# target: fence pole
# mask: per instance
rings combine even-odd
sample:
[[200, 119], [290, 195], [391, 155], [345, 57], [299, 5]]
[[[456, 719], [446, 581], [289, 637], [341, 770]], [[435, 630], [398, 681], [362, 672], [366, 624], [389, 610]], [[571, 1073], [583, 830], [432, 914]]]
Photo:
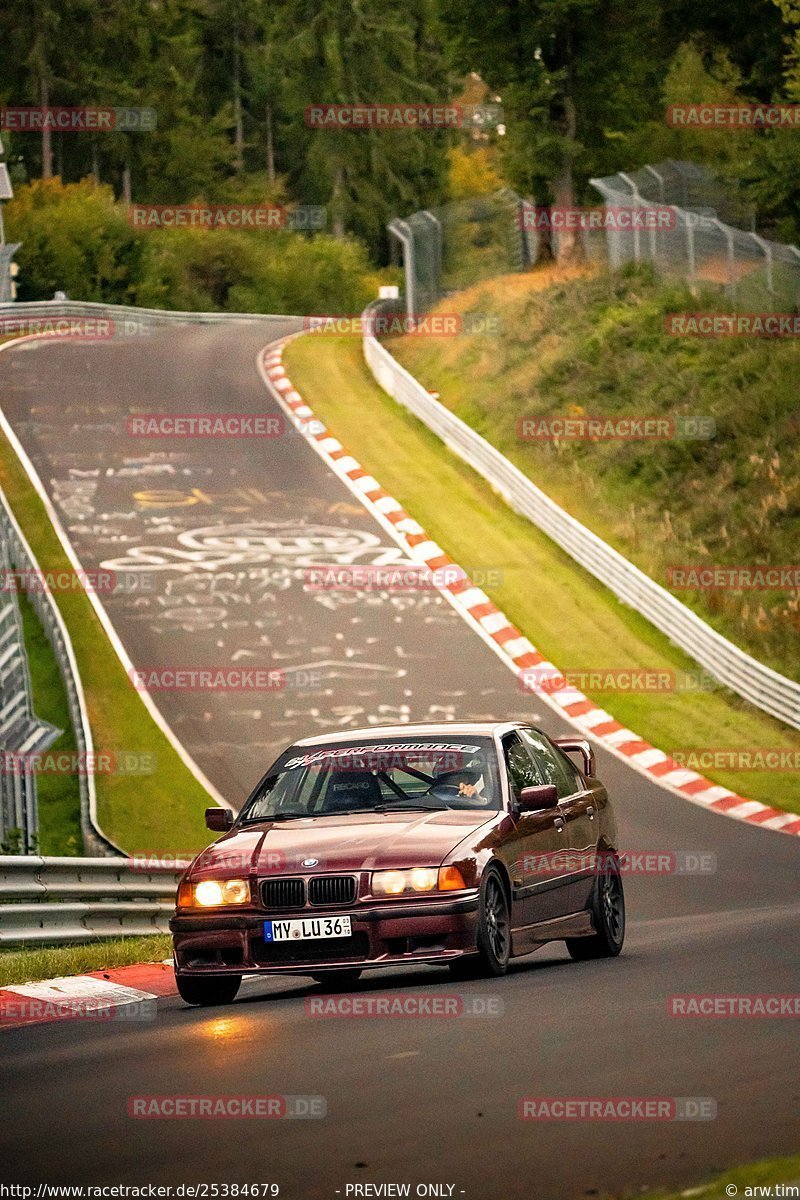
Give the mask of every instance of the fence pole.
[[401, 243], [403, 248], [406, 306], [407, 315], [411, 318], [415, 312], [416, 291], [415, 286], [415, 260], [413, 232], [407, 222], [399, 219], [393, 219], [388, 226], [389, 232], [395, 236]]
[[773, 263], [773, 256], [770, 244], [764, 239], [755, 233], [748, 234], [756, 243], [765, 255], [767, 271], [767, 289], [771, 295], [774, 294]]
[[[638, 212], [642, 206], [642, 199], [639, 193], [637, 185], [629, 176], [622, 172], [618, 172], [619, 177], [631, 188], [633, 195], [634, 209]], [[641, 260], [639, 230], [637, 225], [634, 229], [634, 259], [638, 266]]]
[[[696, 281], [696, 266], [694, 236], [694, 225], [692, 219], [687, 219], [686, 223], [687, 241], [688, 271], [687, 279], [692, 286]], [[693, 218], [694, 214], [684, 212], [684, 217], [689, 218]]]
[[732, 227], [728, 226], [716, 218], [712, 218], [713, 223], [719, 229], [726, 241], [727, 248], [728, 270], [728, 283], [726, 286], [726, 291], [729, 295], [731, 299], [735, 300], [737, 295], [738, 287], [738, 281], [736, 277], [735, 264], [735, 257], [733, 233]]
[[650, 173], [657, 180], [659, 187], [659, 196], [661, 204], [665, 204], [665, 183], [663, 175], [657, 171], [655, 168], [648, 164], [645, 164], [644, 170]]
[[[795, 303], [800, 302], [800, 272], [796, 270], [794, 273], [795, 285]], [[787, 249], [794, 254], [797, 260], [797, 265], [800, 269], [800, 248], [793, 244], [788, 244]]]
[[442, 244], [443, 238], [441, 221], [429, 210], [424, 210], [419, 214], [433, 223], [434, 233], [434, 256], [433, 265], [434, 287], [433, 304], [440, 298], [442, 290], [441, 286], [442, 274]]

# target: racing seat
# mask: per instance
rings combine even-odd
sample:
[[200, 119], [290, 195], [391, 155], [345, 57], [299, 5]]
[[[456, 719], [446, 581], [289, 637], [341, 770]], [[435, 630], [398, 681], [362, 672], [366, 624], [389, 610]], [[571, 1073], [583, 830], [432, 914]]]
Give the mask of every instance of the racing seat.
[[324, 805], [321, 810], [322, 814], [342, 812], [372, 807], [383, 803], [383, 797], [377, 776], [368, 771], [356, 771], [349, 770], [332, 772], [326, 793]]

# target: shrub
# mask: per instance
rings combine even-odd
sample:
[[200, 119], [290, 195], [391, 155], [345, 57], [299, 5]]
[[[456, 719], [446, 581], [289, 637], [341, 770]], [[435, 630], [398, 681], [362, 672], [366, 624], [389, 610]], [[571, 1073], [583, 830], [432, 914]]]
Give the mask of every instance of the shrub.
[[20, 267], [17, 296], [21, 300], [50, 299], [56, 290], [64, 290], [71, 299], [129, 304], [138, 272], [141, 241], [135, 230], [129, 225], [123, 209], [115, 203], [112, 189], [89, 180], [67, 185], [55, 179], [36, 181], [20, 188], [5, 210], [7, 240], [23, 243], [16, 257]]

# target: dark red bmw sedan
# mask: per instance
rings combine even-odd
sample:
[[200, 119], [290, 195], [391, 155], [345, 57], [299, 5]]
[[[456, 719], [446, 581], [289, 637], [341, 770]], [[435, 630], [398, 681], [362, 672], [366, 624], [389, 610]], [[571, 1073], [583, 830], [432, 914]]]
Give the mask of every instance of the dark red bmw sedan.
[[616, 956], [624, 943], [625, 913], [615, 818], [606, 791], [594, 774], [594, 757], [588, 742], [575, 739], [552, 740], [535, 727], [515, 722], [376, 727], [299, 741], [282, 754], [262, 778], [236, 818], [223, 808], [207, 810], [208, 827], [226, 834], [193, 862], [180, 884], [172, 928], [178, 989], [188, 1004], [219, 1004], [234, 999], [244, 973], [289, 973], [309, 976], [336, 989], [354, 983], [364, 969], [418, 963], [447, 963], [455, 974], [503, 975], [511, 958], [527, 954], [549, 941], [564, 940], [573, 959]]

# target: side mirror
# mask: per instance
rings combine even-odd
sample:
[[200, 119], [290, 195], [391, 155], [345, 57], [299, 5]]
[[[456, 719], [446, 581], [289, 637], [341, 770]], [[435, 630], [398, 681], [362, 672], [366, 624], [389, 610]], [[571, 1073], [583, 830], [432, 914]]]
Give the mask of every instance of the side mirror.
[[520, 796], [519, 811], [523, 813], [554, 808], [558, 806], [558, 795], [556, 785], [548, 784], [523, 788]]
[[205, 822], [208, 829], [215, 832], [226, 832], [232, 827], [233, 821], [233, 815], [230, 810], [220, 807], [210, 807], [205, 810]]
[[559, 738], [553, 740], [554, 744], [567, 753], [579, 752], [583, 761], [583, 773], [588, 777], [594, 777], [595, 771], [595, 758], [593, 748], [587, 740], [574, 738]]

